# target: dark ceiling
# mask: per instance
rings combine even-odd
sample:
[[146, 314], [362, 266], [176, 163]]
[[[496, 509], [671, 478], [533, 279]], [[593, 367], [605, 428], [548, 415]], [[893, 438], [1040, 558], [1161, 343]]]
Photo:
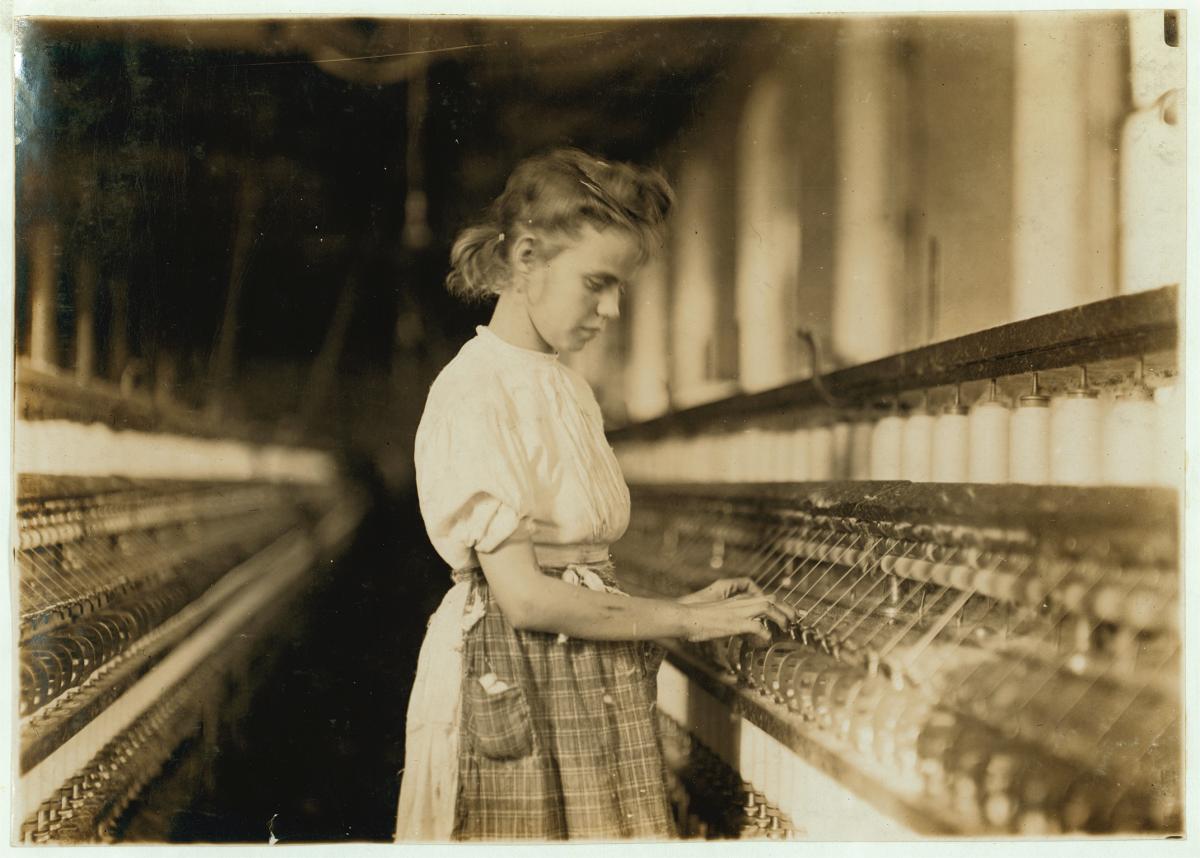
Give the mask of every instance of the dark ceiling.
[[[663, 163], [680, 132], [706, 110], [707, 97], [736, 64], [777, 37], [778, 26], [750, 20], [487, 20], [427, 18], [372, 20], [349, 19], [97, 21], [25, 20], [18, 22], [18, 319], [27, 317], [28, 249], [21, 239], [32, 222], [49, 218], [60, 229], [60, 325], [71, 330], [73, 276], [81, 260], [89, 261], [104, 281], [128, 283], [133, 350], [149, 360], [162, 348], [178, 356], [182, 381], [204, 382], [232, 282], [240, 282], [237, 361], [312, 362], [348, 283], [354, 299], [344, 358], [348, 365], [384, 366], [391, 357], [398, 313], [416, 307], [432, 336], [456, 339], [482, 316], [452, 306], [440, 288], [452, 235], [485, 208], [518, 158], [547, 147], [572, 144], [612, 158]], [[414, 187], [428, 195], [428, 241], [405, 240], [405, 201]], [[100, 326], [111, 309], [100, 290]]]

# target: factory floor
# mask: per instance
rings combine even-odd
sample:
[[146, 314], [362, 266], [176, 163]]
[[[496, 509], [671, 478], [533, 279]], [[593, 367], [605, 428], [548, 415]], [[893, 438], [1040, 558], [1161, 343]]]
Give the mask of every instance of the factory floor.
[[288, 611], [288, 628], [275, 639], [264, 669], [247, 684], [232, 712], [223, 713], [222, 726], [181, 753], [129, 814], [121, 838], [127, 842], [290, 843], [391, 840], [404, 750], [404, 713], [425, 623], [451, 582], [426, 540], [414, 496], [391, 497], [377, 484], [377, 501], [347, 552]]

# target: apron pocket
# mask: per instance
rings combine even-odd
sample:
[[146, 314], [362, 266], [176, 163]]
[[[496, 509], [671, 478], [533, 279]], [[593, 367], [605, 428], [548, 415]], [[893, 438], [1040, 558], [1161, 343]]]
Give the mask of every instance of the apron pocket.
[[477, 752], [487, 758], [497, 760], [513, 760], [529, 755], [533, 748], [531, 720], [528, 706], [519, 687], [512, 686], [493, 694], [481, 685], [478, 679], [472, 677], [466, 684], [466, 729]]

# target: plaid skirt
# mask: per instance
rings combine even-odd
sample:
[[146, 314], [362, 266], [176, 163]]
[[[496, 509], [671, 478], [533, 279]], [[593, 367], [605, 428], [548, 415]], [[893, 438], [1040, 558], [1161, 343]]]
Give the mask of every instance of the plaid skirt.
[[[666, 790], [666, 772], [656, 720], [656, 675], [664, 653], [660, 646], [647, 642], [582, 640], [549, 633], [515, 630], [502, 614], [481, 572], [470, 570], [473, 600], [483, 609], [481, 618], [464, 633], [458, 790], [454, 826], [455, 839], [664, 839], [676, 834]], [[542, 570], [582, 585], [616, 590], [610, 564], [575, 567]]]

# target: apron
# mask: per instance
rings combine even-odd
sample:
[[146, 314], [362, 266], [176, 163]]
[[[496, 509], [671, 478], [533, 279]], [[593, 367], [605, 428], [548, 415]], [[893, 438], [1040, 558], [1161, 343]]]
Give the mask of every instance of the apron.
[[[675, 835], [655, 712], [656, 676], [664, 651], [652, 642], [583, 640], [552, 633], [516, 630], [505, 620], [479, 568], [455, 570], [455, 583], [432, 618], [421, 651], [408, 712], [405, 767], [398, 810], [396, 841], [432, 841], [490, 839], [664, 839]], [[578, 586], [619, 593], [605, 546], [540, 546], [535, 547], [542, 571]]]

